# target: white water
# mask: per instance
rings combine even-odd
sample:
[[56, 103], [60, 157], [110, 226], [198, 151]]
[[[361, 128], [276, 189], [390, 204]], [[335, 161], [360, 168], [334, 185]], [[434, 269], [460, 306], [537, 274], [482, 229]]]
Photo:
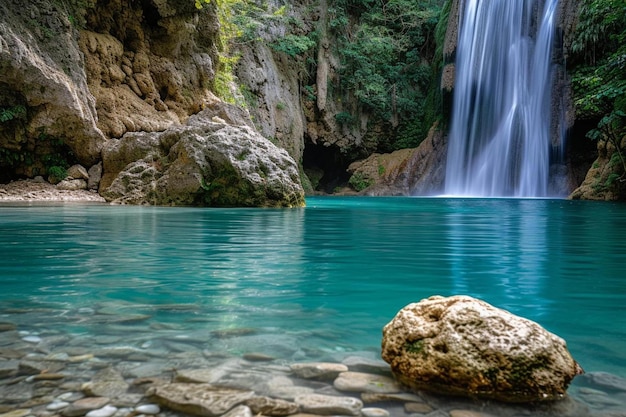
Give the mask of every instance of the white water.
[[[445, 193], [449, 195], [537, 197], [547, 197], [550, 167], [552, 103], [552, 50], [557, 0], [519, 0], [465, 0], [457, 49], [455, 88], [446, 172]], [[538, 30], [531, 29], [538, 25]]]

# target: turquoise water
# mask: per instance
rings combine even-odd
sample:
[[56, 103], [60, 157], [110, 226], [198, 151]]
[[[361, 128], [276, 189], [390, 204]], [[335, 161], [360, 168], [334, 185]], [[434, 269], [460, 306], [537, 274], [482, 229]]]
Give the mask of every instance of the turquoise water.
[[[319, 197], [308, 199], [306, 209], [217, 209], [75, 205], [0, 205], [0, 321], [17, 323], [19, 330], [38, 331], [53, 329], [74, 334], [104, 334], [108, 330], [131, 335], [136, 328], [167, 329], [200, 338], [215, 330], [253, 328], [291, 336], [303, 350], [379, 352], [382, 327], [405, 305], [433, 295], [469, 294], [536, 321], [565, 339], [574, 357], [589, 371], [606, 371], [626, 378], [626, 205], [556, 200]], [[295, 347], [254, 346], [275, 355], [293, 355]], [[128, 321], [102, 321], [108, 315], [126, 317]], [[226, 349], [246, 349], [240, 346], [222, 346]]]

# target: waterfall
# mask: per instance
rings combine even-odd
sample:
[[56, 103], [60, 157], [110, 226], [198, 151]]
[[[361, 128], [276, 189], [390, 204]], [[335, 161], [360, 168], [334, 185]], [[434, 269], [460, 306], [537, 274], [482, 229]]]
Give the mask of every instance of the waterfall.
[[464, 0], [465, 5], [461, 17], [456, 60], [456, 74], [446, 170], [445, 193], [451, 195], [537, 197], [547, 196], [552, 146], [552, 90], [553, 74], [552, 51], [557, 0]]

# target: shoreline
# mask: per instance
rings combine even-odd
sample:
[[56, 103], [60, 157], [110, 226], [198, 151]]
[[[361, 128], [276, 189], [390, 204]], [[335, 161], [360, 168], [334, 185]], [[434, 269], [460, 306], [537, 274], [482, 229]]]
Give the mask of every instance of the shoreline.
[[60, 189], [56, 186], [40, 178], [41, 179], [30, 179], [13, 181], [7, 184], [0, 184], [0, 203], [7, 202], [91, 202], [106, 203], [106, 200], [95, 191], [83, 190], [70, 190]]

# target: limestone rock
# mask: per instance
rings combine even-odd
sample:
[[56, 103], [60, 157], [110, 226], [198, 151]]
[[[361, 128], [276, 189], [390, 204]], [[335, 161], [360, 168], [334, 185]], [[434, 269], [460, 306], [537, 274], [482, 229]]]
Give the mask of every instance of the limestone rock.
[[89, 175], [87, 170], [81, 165], [80, 164], [76, 164], [67, 169], [67, 177], [69, 177], [73, 179], [80, 179], [87, 180], [89, 179]]
[[0, 148], [25, 151], [28, 141], [38, 140], [39, 146], [46, 142], [41, 134], [45, 132], [45, 138], [62, 138], [82, 163], [91, 164], [97, 160], [102, 146], [106, 139], [101, 130], [97, 126], [97, 118], [94, 98], [87, 87], [87, 78], [82, 66], [83, 60], [66, 11], [60, 11], [52, 2], [30, 2], [2, 1], [0, 7], [0, 106], [5, 107], [22, 106], [25, 110], [23, 130], [16, 128], [12, 133], [0, 138]]
[[295, 398], [295, 401], [304, 412], [321, 415], [349, 415], [358, 416], [364, 404], [358, 399], [350, 397], [343, 397], [315, 394], [311, 394], [307, 395], [302, 395]]
[[430, 131], [428, 137], [416, 148], [398, 150], [389, 154], [373, 154], [364, 160], [354, 162], [348, 168], [348, 172], [361, 178], [367, 187], [362, 190], [358, 190], [361, 194], [371, 196], [394, 195], [432, 195], [442, 192], [445, 174], [445, 162], [447, 154], [444, 134], [435, 125]]
[[102, 162], [100, 161], [99, 163], [94, 165], [89, 169], [88, 174], [88, 189], [91, 190], [97, 191], [102, 177]]
[[198, 416], [216, 417], [225, 413], [254, 396], [254, 392], [252, 391], [215, 387], [209, 384], [169, 383], [154, 387], [148, 390], [147, 395], [152, 397], [154, 401], [165, 407], [181, 412]]
[[187, 126], [174, 126], [163, 132], [147, 133], [129, 133], [118, 141], [110, 141], [103, 151], [104, 173], [101, 185], [101, 193], [108, 201], [125, 204], [183, 205], [212, 206], [259, 206], [280, 207], [303, 206], [304, 195], [295, 161], [284, 150], [277, 147], [246, 125], [237, 126], [213, 122], [211, 111], [204, 111], [190, 118]]
[[544, 329], [536, 323], [492, 306], [482, 301], [466, 296], [443, 297], [436, 296], [405, 306], [383, 330], [382, 358], [390, 364], [393, 372], [401, 382], [415, 389], [432, 391], [446, 394], [485, 398], [508, 402], [530, 402], [559, 399], [564, 397], [568, 385], [575, 376], [582, 373], [582, 369], [569, 353], [564, 340]]

